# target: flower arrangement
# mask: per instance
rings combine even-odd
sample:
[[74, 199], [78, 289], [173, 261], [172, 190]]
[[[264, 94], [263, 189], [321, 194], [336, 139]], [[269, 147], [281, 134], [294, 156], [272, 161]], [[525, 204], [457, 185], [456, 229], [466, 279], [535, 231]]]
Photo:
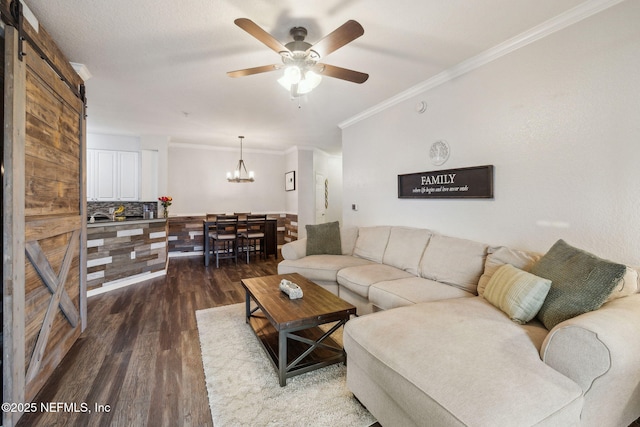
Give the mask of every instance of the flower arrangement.
[[158, 198], [158, 199], [161, 203], [163, 207], [163, 214], [164, 218], [168, 218], [168, 208], [172, 203], [172, 197], [168, 196], [163, 196]]

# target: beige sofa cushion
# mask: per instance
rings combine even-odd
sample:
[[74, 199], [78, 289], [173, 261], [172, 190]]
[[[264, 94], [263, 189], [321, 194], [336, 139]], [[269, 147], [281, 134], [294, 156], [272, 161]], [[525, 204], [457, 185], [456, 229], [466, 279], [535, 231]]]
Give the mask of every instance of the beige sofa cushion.
[[635, 268], [627, 267], [626, 271], [623, 277], [614, 288], [608, 298], [606, 302], [612, 301], [612, 300], [630, 295], [640, 292], [640, 285], [638, 272]]
[[416, 276], [419, 276], [418, 269], [420, 260], [432, 234], [430, 230], [405, 227], [392, 227], [387, 246], [383, 258], [383, 263], [406, 271]]
[[377, 226], [375, 227], [361, 227], [358, 231], [358, 238], [357, 238], [354, 250], [354, 256], [362, 258], [379, 263], [381, 263], [389, 238], [391, 227], [389, 226]]
[[337, 272], [345, 267], [349, 267], [368, 264], [372, 264], [372, 262], [364, 259], [341, 255], [313, 255], [294, 260], [284, 260], [278, 264], [278, 274], [298, 273], [310, 280], [331, 281], [337, 281]]
[[369, 289], [369, 300], [377, 307], [384, 310], [424, 302], [441, 300], [454, 298], [473, 297], [474, 294], [452, 286], [420, 277], [412, 277], [408, 278], [379, 282], [372, 285]]
[[344, 346], [349, 356], [347, 379], [349, 384], [352, 365], [360, 368], [398, 405], [411, 417], [415, 425], [423, 425], [433, 419], [443, 420], [439, 425], [500, 426], [573, 425], [579, 422], [583, 401], [582, 390], [578, 385], [543, 362], [538, 352], [547, 330], [539, 324], [517, 325], [481, 297], [472, 297], [416, 304], [353, 319], [344, 326]]
[[535, 317], [543, 303], [548, 293], [551, 286], [551, 280], [544, 279], [519, 269], [509, 264], [503, 264], [492, 276], [487, 285], [483, 297], [509, 316], [511, 320], [520, 324], [524, 324], [530, 321]]
[[423, 255], [420, 265], [420, 276], [429, 279], [455, 286], [472, 293], [476, 293], [478, 281], [483, 271], [487, 250], [487, 245], [469, 240], [436, 234], [432, 236]]
[[343, 255], [353, 255], [353, 253], [358, 235], [358, 227], [343, 227], [340, 229], [342, 252]]
[[375, 263], [370, 264], [345, 268], [340, 270], [337, 275], [337, 280], [338, 284], [365, 298], [369, 298], [369, 287], [373, 284], [382, 281], [398, 279], [410, 277], [414, 277], [409, 273], [391, 266]]
[[542, 256], [542, 254], [531, 252], [512, 249], [505, 246], [489, 247], [488, 250], [483, 273], [480, 278], [478, 284], [477, 293], [482, 296], [485, 288], [491, 277], [496, 271], [500, 267], [505, 264], [509, 264], [517, 268], [528, 272], [531, 268]]

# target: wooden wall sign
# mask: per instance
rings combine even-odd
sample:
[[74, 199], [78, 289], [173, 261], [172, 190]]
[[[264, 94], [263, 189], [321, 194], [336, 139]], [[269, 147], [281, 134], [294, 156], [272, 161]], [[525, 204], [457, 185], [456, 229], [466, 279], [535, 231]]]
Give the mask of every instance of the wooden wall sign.
[[493, 198], [493, 165], [433, 171], [400, 175], [398, 175], [398, 198]]

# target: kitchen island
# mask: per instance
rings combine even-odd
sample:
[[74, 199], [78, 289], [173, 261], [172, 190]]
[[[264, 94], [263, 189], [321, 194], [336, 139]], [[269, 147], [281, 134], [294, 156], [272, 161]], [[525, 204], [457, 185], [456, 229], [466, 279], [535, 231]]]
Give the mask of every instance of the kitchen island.
[[136, 217], [114, 221], [107, 219], [98, 219], [93, 223], [87, 223], [87, 295], [91, 296], [145, 280], [165, 275], [168, 261], [167, 252], [167, 219], [143, 219]]

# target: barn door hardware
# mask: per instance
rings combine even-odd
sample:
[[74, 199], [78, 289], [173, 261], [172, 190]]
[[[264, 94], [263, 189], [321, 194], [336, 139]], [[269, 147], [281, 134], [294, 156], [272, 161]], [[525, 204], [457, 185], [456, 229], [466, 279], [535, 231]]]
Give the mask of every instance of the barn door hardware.
[[18, 32], [19, 37], [18, 40], [18, 57], [21, 62], [26, 55], [23, 48], [23, 43], [25, 39], [23, 25], [23, 7], [19, 0], [12, 0], [10, 4], [10, 9], [11, 15], [13, 19], [14, 25]]
[[2, 19], [6, 24], [15, 28], [18, 32], [18, 57], [21, 62], [26, 54], [23, 43], [28, 41], [30, 46], [54, 71], [60, 78], [70, 89], [74, 95], [86, 103], [86, 99], [84, 94], [80, 93], [80, 89], [67, 79], [64, 74], [25, 30], [23, 24], [24, 20], [23, 11], [23, 6], [19, 0], [12, 0], [7, 11], [4, 5], [0, 6], [0, 12]]

